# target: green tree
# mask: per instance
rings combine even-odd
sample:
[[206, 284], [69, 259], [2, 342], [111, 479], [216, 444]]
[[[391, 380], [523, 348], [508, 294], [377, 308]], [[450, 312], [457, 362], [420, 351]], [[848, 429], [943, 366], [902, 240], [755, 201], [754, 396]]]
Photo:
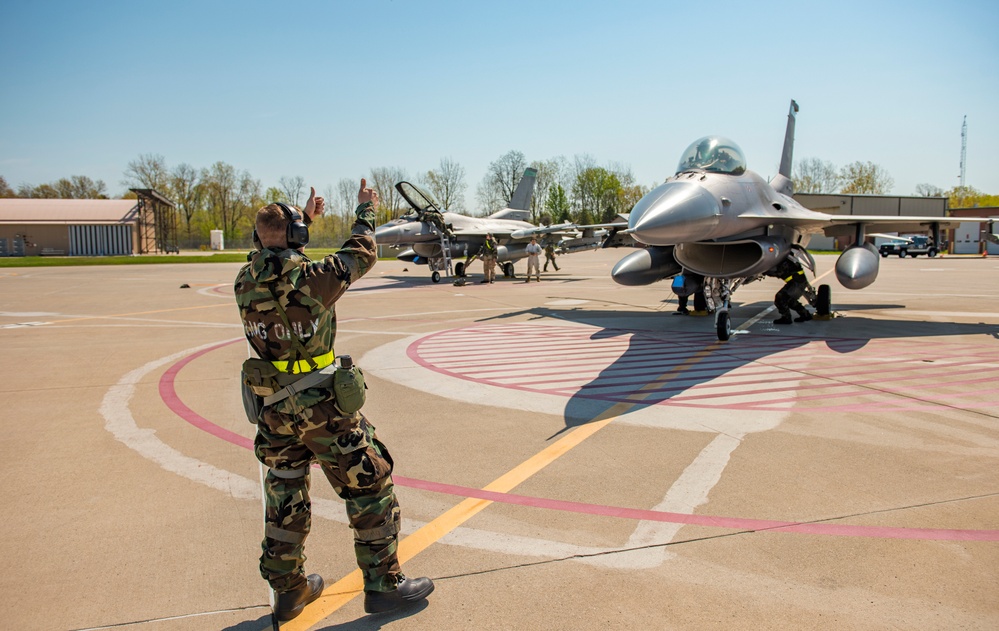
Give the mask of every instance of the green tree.
[[954, 208], [995, 207], [999, 206], [999, 195], [991, 195], [983, 193], [973, 187], [967, 186], [957, 186], [942, 194], [948, 198], [948, 207]]
[[260, 181], [253, 179], [247, 171], [239, 172], [231, 165], [220, 161], [202, 171], [201, 178], [205, 185], [208, 215], [215, 228], [222, 229], [226, 241], [235, 242], [238, 238], [245, 237], [251, 232], [255, 216], [256, 206], [262, 205]]
[[206, 196], [206, 189], [201, 177], [201, 171], [188, 164], [182, 163], [170, 172], [168, 189], [165, 193], [176, 205], [176, 210], [184, 221], [188, 245], [193, 245], [193, 223], [197, 214], [204, 211]]
[[0, 198], [11, 198], [16, 196], [15, 192], [8, 184], [6, 180], [3, 176], [0, 176]]
[[840, 177], [842, 184], [840, 192], [844, 194], [867, 194], [884, 195], [889, 194], [894, 184], [893, 178], [880, 166], [871, 162], [863, 162], [857, 161], [843, 167], [840, 172]]
[[555, 223], [563, 223], [571, 221], [571, 206], [564, 188], [559, 183], [554, 183], [550, 188], [546, 197], [544, 209], [546, 214], [550, 216]]

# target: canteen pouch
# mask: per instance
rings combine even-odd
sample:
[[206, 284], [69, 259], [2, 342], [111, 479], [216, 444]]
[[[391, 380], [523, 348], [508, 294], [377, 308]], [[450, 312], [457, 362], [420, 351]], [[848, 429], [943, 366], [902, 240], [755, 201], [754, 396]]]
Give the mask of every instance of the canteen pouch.
[[242, 363], [242, 383], [256, 395], [262, 397], [271, 396], [283, 387], [278, 381], [278, 377], [281, 373], [271, 362], [257, 358], [248, 358]]
[[250, 423], [257, 424], [259, 420], [264, 406], [262, 397], [256, 395], [249, 385], [244, 382], [241, 385], [241, 393], [244, 410]]
[[366, 388], [363, 373], [359, 367], [352, 366], [348, 368], [339, 367], [333, 374], [333, 386], [336, 407], [345, 414], [352, 414], [361, 409], [364, 404], [366, 396], [365, 392]]

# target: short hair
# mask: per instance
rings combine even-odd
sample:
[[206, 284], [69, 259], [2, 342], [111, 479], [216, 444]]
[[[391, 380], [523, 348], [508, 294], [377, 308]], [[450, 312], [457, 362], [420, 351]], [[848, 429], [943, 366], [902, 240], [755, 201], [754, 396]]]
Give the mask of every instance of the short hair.
[[287, 238], [288, 218], [283, 209], [278, 205], [273, 203], [258, 210], [255, 221], [255, 227], [259, 240], [264, 247], [277, 246], [287, 247]]

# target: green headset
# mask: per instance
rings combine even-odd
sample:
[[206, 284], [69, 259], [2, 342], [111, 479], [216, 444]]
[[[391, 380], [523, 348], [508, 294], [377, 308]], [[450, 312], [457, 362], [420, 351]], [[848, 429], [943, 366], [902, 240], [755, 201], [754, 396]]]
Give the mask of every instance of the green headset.
[[[309, 231], [308, 227], [304, 222], [303, 215], [297, 210], [281, 202], [273, 202], [273, 204], [279, 206], [288, 220], [286, 235], [287, 247], [291, 249], [298, 249], [308, 244], [309, 240]], [[259, 250], [264, 249], [255, 228], [252, 234], [253, 245]]]

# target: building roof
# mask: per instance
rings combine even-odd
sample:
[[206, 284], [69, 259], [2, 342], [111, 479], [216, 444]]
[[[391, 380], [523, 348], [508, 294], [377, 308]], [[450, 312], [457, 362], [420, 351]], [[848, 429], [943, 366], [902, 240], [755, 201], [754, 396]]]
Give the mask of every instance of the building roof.
[[0, 202], [0, 224], [41, 224], [45, 225], [60, 224], [96, 224], [135, 223], [138, 219], [138, 206], [136, 200], [55, 199], [2, 198]]

